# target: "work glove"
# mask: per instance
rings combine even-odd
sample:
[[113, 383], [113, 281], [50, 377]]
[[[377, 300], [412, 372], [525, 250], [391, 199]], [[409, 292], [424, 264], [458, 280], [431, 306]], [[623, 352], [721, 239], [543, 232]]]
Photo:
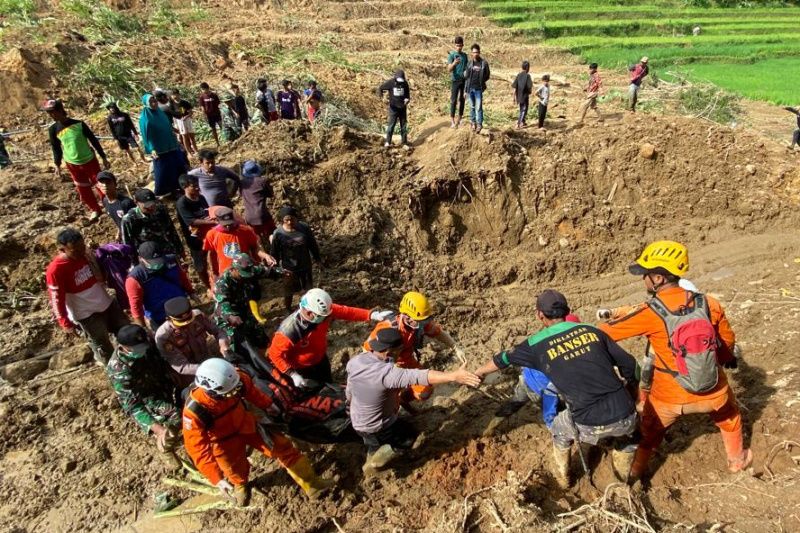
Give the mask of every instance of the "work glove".
[[295, 371], [290, 371], [289, 376], [292, 380], [294, 385], [299, 388], [311, 388], [310, 380], [302, 377], [299, 373]]
[[598, 309], [596, 313], [596, 316], [597, 320], [607, 320], [611, 318], [611, 310], [609, 309]]
[[225, 479], [221, 479], [216, 485], [216, 486], [224, 496], [229, 497], [233, 496], [234, 489], [233, 485]]
[[370, 320], [378, 322], [385, 320], [394, 313], [390, 310], [376, 311], [378, 310], [372, 312], [370, 315]]

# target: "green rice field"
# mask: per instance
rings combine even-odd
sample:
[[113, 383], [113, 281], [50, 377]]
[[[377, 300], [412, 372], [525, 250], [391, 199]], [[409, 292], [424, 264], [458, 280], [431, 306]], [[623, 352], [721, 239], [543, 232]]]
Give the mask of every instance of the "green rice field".
[[[646, 55], [650, 58], [651, 70], [666, 78], [666, 72], [679, 72], [699, 81], [707, 81], [750, 98], [770, 101], [781, 104], [797, 104], [800, 97], [800, 5], [740, 3], [748, 7], [698, 7], [690, 2], [676, 2], [672, 0], [629, 1], [614, 0], [480, 0], [479, 6], [493, 21], [531, 36], [542, 44], [579, 55], [586, 61], [598, 62], [602, 68], [624, 68]], [[700, 34], [694, 36], [691, 29], [700, 26]], [[701, 5], [705, 0], [694, 0]]]

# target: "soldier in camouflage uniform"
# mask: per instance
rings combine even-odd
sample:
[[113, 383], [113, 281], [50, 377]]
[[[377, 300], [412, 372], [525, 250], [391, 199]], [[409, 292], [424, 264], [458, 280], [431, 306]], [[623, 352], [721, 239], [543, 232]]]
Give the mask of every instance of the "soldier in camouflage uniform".
[[269, 339], [264, 328], [259, 322], [250, 306], [250, 301], [258, 302], [261, 298], [261, 289], [259, 281], [266, 278], [276, 279], [280, 273], [279, 269], [255, 264], [251, 256], [245, 253], [240, 253], [234, 256], [232, 264], [216, 281], [214, 296], [216, 302], [214, 315], [216, 323], [229, 337], [233, 351], [243, 355], [247, 353], [242, 344], [246, 339], [255, 348], [262, 352], [268, 347]]
[[169, 376], [169, 370], [143, 328], [137, 325], [128, 325], [121, 328], [117, 336], [119, 346], [109, 361], [106, 371], [123, 410], [126, 414], [130, 415], [143, 430], [154, 437], [158, 450], [164, 454], [165, 461], [172, 466], [180, 466], [174, 453], [180, 434], [181, 410], [176, 404], [175, 387]]
[[240, 137], [242, 133], [242, 128], [233, 110], [235, 95], [231, 94], [227, 96], [221, 109], [222, 117], [222, 130], [224, 139], [228, 142], [232, 142]]
[[183, 245], [167, 210], [165, 206], [157, 201], [154, 193], [148, 189], [137, 189], [134, 194], [136, 208], [130, 210], [122, 219], [121, 226], [122, 242], [137, 249], [145, 242], [152, 241], [159, 243], [165, 253], [185, 257]]

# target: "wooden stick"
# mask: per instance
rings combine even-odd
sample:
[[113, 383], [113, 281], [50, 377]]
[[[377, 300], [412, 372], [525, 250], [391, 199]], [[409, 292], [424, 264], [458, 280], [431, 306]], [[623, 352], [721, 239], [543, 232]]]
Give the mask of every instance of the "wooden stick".
[[180, 480], [168, 477], [166, 477], [161, 480], [165, 485], [169, 485], [194, 491], [200, 493], [215, 496], [221, 495], [218, 489], [202, 484], [191, 481]]
[[331, 517], [331, 520], [334, 525], [339, 532], [342, 533], [346, 533], [344, 529], [342, 527], [337, 521], [335, 517]]
[[210, 510], [227, 509], [233, 509], [235, 508], [231, 502], [227, 500], [222, 500], [218, 501], [212, 502], [193, 507], [182, 509], [176, 509], [160, 512], [153, 513], [153, 518], [163, 518], [181, 516], [205, 512]]
[[511, 530], [508, 527], [502, 520], [496, 507], [496, 505], [493, 500], [489, 499], [487, 500], [488, 504], [490, 513], [494, 518], [496, 523], [504, 533], [505, 533]]

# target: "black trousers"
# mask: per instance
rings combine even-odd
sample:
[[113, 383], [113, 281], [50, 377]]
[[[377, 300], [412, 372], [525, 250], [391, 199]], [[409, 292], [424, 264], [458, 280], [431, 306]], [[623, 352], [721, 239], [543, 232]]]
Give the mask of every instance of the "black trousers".
[[465, 105], [465, 82], [464, 78], [463, 79], [451, 81], [450, 112], [451, 119], [456, 116], [456, 105], [458, 102], [458, 116], [459, 118], [463, 117]]
[[544, 122], [547, 114], [547, 106], [540, 103], [537, 104], [538, 108], [538, 127], [541, 128], [544, 126]]
[[392, 425], [375, 433], [369, 433], [357, 432], [364, 442], [367, 448], [368, 456], [376, 452], [383, 445], [388, 444], [394, 449], [408, 450], [412, 447], [418, 435], [418, 431], [409, 423], [402, 419], [398, 419]]
[[401, 144], [407, 144], [407, 108], [395, 108], [389, 105], [388, 112], [388, 124], [386, 136], [386, 143], [391, 144], [394, 131], [398, 121], [400, 124]]

